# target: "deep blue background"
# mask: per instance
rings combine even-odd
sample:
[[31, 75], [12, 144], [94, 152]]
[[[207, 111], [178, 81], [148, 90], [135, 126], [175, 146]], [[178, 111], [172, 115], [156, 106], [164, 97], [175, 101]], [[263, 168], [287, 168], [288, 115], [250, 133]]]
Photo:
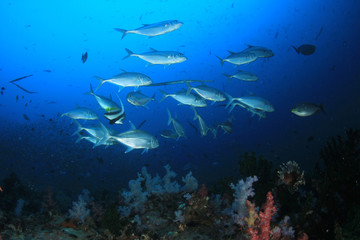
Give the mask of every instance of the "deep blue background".
[[[150, 172], [164, 172], [162, 166], [168, 163], [182, 177], [190, 168], [201, 183], [210, 183], [225, 175], [236, 175], [238, 156], [246, 151], [253, 151], [274, 162], [275, 166], [290, 160], [298, 161], [303, 168], [310, 169], [319, 158], [319, 151], [330, 136], [341, 134], [349, 127], [359, 128], [359, 94], [360, 66], [359, 62], [360, 2], [356, 0], [338, 1], [302, 0], [264, 1], [216, 1], [212, 0], [186, 1], [46, 1], [0, 1], [0, 86], [5, 87], [4, 94], [0, 96], [0, 178], [6, 177], [12, 170], [29, 184], [42, 188], [53, 186], [60, 190], [72, 190], [76, 192], [83, 188], [118, 190], [134, 177], [144, 164], [148, 164]], [[57, 113], [64, 113], [78, 106], [85, 106], [101, 112], [94, 98], [83, 93], [89, 91], [89, 84], [98, 85], [95, 75], [107, 78], [119, 73], [121, 69], [146, 73], [155, 83], [182, 79], [215, 80], [209, 85], [226, 91], [235, 97], [253, 93], [268, 99], [275, 107], [275, 112], [268, 114], [266, 119], [259, 120], [243, 109], [234, 109], [234, 134], [224, 135], [220, 130], [217, 138], [202, 137], [194, 132], [187, 122], [192, 121], [193, 111], [187, 106], [180, 106], [171, 98], [159, 103], [151, 102], [148, 109], [134, 107], [125, 101], [126, 94], [133, 89], [126, 89], [119, 93], [125, 105], [127, 118], [137, 124], [147, 119], [143, 129], [159, 136], [162, 129], [167, 127], [167, 106], [185, 126], [187, 138], [178, 141], [166, 140], [160, 137], [160, 147], [143, 155], [137, 150], [124, 154], [125, 148], [121, 145], [92, 149], [91, 144], [84, 141], [75, 145], [76, 137], [70, 137], [75, 127], [68, 118], [59, 118]], [[186, 62], [168, 67], [157, 66], [145, 67], [147, 63], [137, 58], [120, 59], [126, 56], [125, 47], [137, 53], [148, 52], [150, 47], [160, 50], [175, 50], [183, 53], [189, 58]], [[226, 62], [222, 68], [215, 55], [224, 57], [228, 55], [227, 50], [238, 52], [246, 48], [248, 44], [262, 46], [272, 49], [276, 56], [269, 59], [259, 59], [252, 63], [236, 68]], [[179, 30], [152, 38], [129, 33], [122, 41], [121, 36], [114, 28], [134, 29], [145, 23], [152, 23], [175, 18], [185, 24]], [[311, 102], [324, 105], [326, 115], [320, 113], [307, 118], [300, 118], [290, 112], [291, 108], [299, 102]], [[222, 107], [210, 106], [197, 111], [209, 125], [227, 120], [228, 112]], [[237, 69], [252, 71], [261, 79], [257, 82], [244, 82], [234, 79], [229, 83], [223, 73], [234, 74]], [[157, 100], [161, 99], [160, 89], [170, 92], [174, 92], [186, 86], [175, 86], [143, 88], [142, 92], [150, 96], [155, 92]], [[315, 54], [310, 56], [299, 55], [291, 48], [305, 43], [314, 44], [317, 48]], [[25, 88], [39, 93], [28, 95], [8, 82], [13, 79], [30, 74], [34, 75], [17, 83]], [[106, 96], [117, 93], [117, 87], [105, 83], [97, 93]], [[121, 132], [130, 127], [126, 120], [124, 126], [112, 126]], [[85, 65], [81, 61], [81, 54], [87, 51], [89, 56]], [[23, 113], [29, 117], [30, 121], [23, 119]], [[314, 137], [314, 141], [308, 141], [308, 137]], [[16, 103], [16, 94], [21, 97]]]

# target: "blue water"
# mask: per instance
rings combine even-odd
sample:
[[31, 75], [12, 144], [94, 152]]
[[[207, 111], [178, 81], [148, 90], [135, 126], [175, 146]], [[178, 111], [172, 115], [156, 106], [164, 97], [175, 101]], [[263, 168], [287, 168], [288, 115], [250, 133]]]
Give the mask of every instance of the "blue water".
[[[238, 176], [237, 163], [240, 155], [247, 151], [253, 151], [278, 165], [289, 160], [296, 160], [302, 168], [310, 169], [319, 158], [319, 151], [330, 136], [344, 133], [345, 128], [359, 128], [359, 92], [360, 86], [359, 57], [360, 53], [359, 40], [360, 27], [358, 14], [360, 2], [355, 0], [341, 1], [257, 1], [203, 1], [114, 1], [14, 1], [6, 0], [0, 2], [0, 87], [6, 88], [0, 96], [0, 174], [2, 178], [13, 172], [28, 183], [42, 189], [50, 185], [60, 190], [78, 193], [83, 187], [91, 190], [102, 189], [117, 191], [135, 177], [142, 166], [147, 165], [150, 172], [164, 174], [163, 166], [168, 163], [181, 177], [191, 169], [199, 182], [211, 184], [221, 177], [229, 175]], [[139, 149], [124, 155], [125, 147], [121, 145], [92, 148], [92, 144], [82, 141], [75, 145], [76, 137], [70, 135], [77, 129], [71, 120], [60, 115], [79, 106], [88, 107], [97, 111], [102, 122], [109, 126], [94, 98], [83, 93], [89, 91], [89, 85], [97, 86], [96, 75], [106, 78], [121, 73], [121, 69], [143, 73], [151, 77], [154, 83], [186, 79], [215, 80], [207, 84], [236, 97], [253, 94], [266, 98], [275, 106], [275, 112], [267, 114], [267, 119], [259, 119], [244, 109], [238, 108], [234, 109], [234, 132], [226, 135], [219, 131], [215, 140], [209, 135], [201, 138], [187, 122], [191, 120], [196, 126], [191, 108], [183, 105], [179, 106], [175, 100], [169, 98], [160, 103], [161, 95], [159, 88], [171, 93], [182, 89], [185, 85], [141, 88], [142, 92], [150, 97], [155, 92], [157, 101], [148, 104], [149, 109], [132, 106], [125, 99], [127, 94], [132, 88], [122, 90], [119, 94], [125, 105], [127, 119], [123, 125], [110, 126], [121, 132], [129, 129], [128, 119], [137, 125], [146, 120], [142, 129], [158, 136], [160, 147], [142, 155]], [[146, 67], [146, 62], [134, 57], [122, 60], [126, 55], [125, 47], [137, 53], [148, 52], [150, 47], [163, 51], [169, 50], [182, 52], [189, 60], [169, 67], [157, 66]], [[227, 50], [239, 52], [247, 48], [248, 44], [267, 47], [274, 52], [275, 56], [235, 68], [232, 64], [226, 63], [222, 67], [216, 56], [224, 57], [228, 55]], [[129, 33], [122, 41], [121, 36], [114, 28], [134, 29], [142, 25], [175, 18], [185, 24], [177, 30], [154, 38]], [[160, 138], [160, 132], [167, 127], [167, 107], [185, 127], [187, 137], [177, 141]], [[216, 104], [197, 110], [209, 126], [224, 121], [230, 116], [225, 108]], [[323, 105], [326, 111], [307, 118], [297, 117], [289, 111], [299, 102], [311, 102]], [[253, 72], [259, 76], [258, 82], [243, 82], [234, 78], [230, 83], [222, 73], [234, 74], [239, 69]], [[291, 46], [299, 46], [306, 43], [316, 45], [316, 52], [311, 56], [298, 55]], [[104, 96], [115, 95], [118, 88], [106, 82], [97, 93]], [[24, 88], [38, 93], [29, 94], [9, 83], [10, 80], [30, 74], [34, 76], [16, 82]], [[88, 60], [83, 64], [80, 57], [84, 52], [88, 52]], [[29, 120], [24, 119], [25, 113]]]

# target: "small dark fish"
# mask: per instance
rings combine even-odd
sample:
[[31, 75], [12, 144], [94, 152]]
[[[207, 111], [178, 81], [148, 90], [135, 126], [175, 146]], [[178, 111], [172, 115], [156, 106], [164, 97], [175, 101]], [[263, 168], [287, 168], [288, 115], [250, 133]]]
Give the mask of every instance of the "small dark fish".
[[46, 69], [42, 71], [50, 73], [52, 71], [48, 69]]
[[19, 98], [18, 94], [16, 97], [16, 102], [18, 102]]
[[24, 119], [28, 121], [30, 120], [28, 116], [25, 114], [23, 114]]
[[22, 99], [24, 99], [24, 96], [22, 96]]
[[309, 137], [308, 137], [307, 141], [310, 142], [314, 140], [314, 138], [315, 137], [311, 136]]
[[81, 59], [84, 64], [86, 62], [88, 57], [88, 53], [86, 52], [82, 54], [82, 58]]
[[0, 91], [0, 94], [3, 95], [3, 91]]
[[32, 100], [30, 100], [29, 103], [32, 103]]
[[28, 105], [28, 103], [25, 103], [25, 107], [29, 106]]
[[40, 116], [44, 118], [46, 116], [43, 114]]
[[304, 44], [298, 47], [298, 48], [294, 46], [292, 46], [299, 55], [300, 53], [304, 55], [311, 55], [315, 52], [316, 48], [316, 46], [311, 44]]
[[5, 87], [1, 87], [1, 90], [5, 90]]
[[49, 122], [52, 122], [54, 120], [51, 118], [50, 117]]
[[279, 34], [279, 30], [277, 30], [275, 34], [274, 38], [277, 39]]
[[145, 121], [141, 122], [137, 128], [138, 129], [140, 129], [147, 120], [143, 120]]

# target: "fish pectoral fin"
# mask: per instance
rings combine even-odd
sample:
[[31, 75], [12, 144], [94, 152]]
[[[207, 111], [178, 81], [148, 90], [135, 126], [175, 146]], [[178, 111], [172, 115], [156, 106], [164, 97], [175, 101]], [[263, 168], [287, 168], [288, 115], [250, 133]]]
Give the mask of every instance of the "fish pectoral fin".
[[141, 154], [147, 153], [148, 152], [148, 148], [144, 148], [144, 149]]
[[127, 147], [126, 152], [125, 150], [125, 154], [133, 150], [133, 148], [131, 147]]
[[157, 50], [151, 47], [149, 48], [154, 52], [159, 52]]

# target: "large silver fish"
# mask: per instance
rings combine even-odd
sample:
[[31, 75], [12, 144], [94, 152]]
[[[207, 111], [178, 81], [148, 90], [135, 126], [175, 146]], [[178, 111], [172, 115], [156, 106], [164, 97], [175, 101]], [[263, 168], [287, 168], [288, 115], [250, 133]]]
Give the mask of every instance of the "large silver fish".
[[315, 114], [320, 111], [324, 113], [326, 112], [321, 104], [319, 105], [312, 103], [299, 103], [301, 104], [297, 104], [291, 111], [293, 113], [298, 116], [303, 117], [307, 117]]
[[110, 135], [108, 130], [102, 125], [103, 128], [105, 133], [105, 136], [98, 144], [108, 141], [108, 139], [114, 139], [127, 146], [127, 150], [124, 152], [127, 153], [135, 149], [144, 149], [143, 153], [148, 151], [148, 149], [154, 149], [158, 147], [159, 143], [156, 137], [149, 133], [145, 131], [138, 129], [136, 129], [134, 125], [130, 122], [131, 126], [131, 128], [129, 131], [115, 135]]
[[205, 100], [201, 97], [197, 95], [191, 93], [187, 93], [187, 91], [180, 91], [173, 94], [169, 94], [164, 91], [160, 90], [164, 96], [163, 97], [160, 101], [160, 102], [164, 100], [165, 98], [170, 97], [174, 98], [176, 100], [180, 103], [186, 105], [188, 105], [196, 107], [206, 107], [207, 105]]
[[128, 30], [117, 28], [114, 29], [116, 30], [123, 33], [122, 38], [123, 39], [127, 34], [132, 33], [152, 37], [164, 34], [175, 30], [181, 27], [183, 23], [178, 21], [179, 20], [166, 20], [168, 21], [157, 22], [159, 23], [147, 24], [143, 24], [143, 26], [136, 29], [130, 30]]
[[178, 138], [183, 137], [185, 137], [185, 132], [184, 128], [181, 124], [180, 122], [173, 118], [172, 117], [170, 112], [169, 109], [167, 109], [168, 115], [169, 116], [168, 125], [173, 124], [174, 129], [178, 136]]
[[247, 81], [257, 81], [258, 79], [257, 75], [254, 74], [250, 72], [246, 71], [239, 70], [236, 74], [232, 75], [224, 74], [223, 75], [229, 78], [229, 80], [230, 82], [232, 78], [236, 78], [240, 80]]
[[100, 83], [96, 89], [95, 91], [97, 91], [104, 83], [108, 82], [117, 85], [121, 87], [119, 91], [124, 87], [135, 87], [136, 90], [139, 86], [146, 86], [152, 84], [152, 82], [151, 78], [144, 74], [136, 72], [127, 72], [123, 70], [123, 73], [114, 76], [108, 79], [104, 79], [100, 77], [96, 76], [94, 76], [96, 79], [100, 81]]
[[236, 100], [240, 103], [236, 105], [246, 108], [249, 108], [254, 109], [259, 111], [270, 112], [274, 112], [275, 110], [272, 104], [267, 100], [261, 97], [257, 96], [247, 96], [238, 98], [234, 98], [228, 94], [226, 94], [228, 98], [228, 102], [229, 101], [226, 107], [230, 106], [232, 104], [232, 106], [230, 110], [230, 113], [235, 106], [232, 102]]
[[179, 137], [177, 133], [170, 129], [165, 129], [161, 132], [161, 136], [165, 138], [172, 139], [177, 139]]
[[98, 119], [98, 117], [96, 113], [92, 110], [88, 108], [84, 107], [81, 107], [62, 114], [61, 116], [65, 116], [69, 117], [73, 119], [90, 120], [94, 120]]
[[158, 51], [154, 49], [153, 48], [151, 52], [141, 53], [143, 54], [137, 54], [126, 48], [125, 50], [127, 51], [128, 55], [123, 58], [124, 59], [128, 58], [129, 57], [137, 57], [149, 63], [148, 65], [156, 65], [154, 64], [163, 65], [169, 65], [186, 61], [187, 59], [183, 54], [175, 51]]
[[235, 53], [237, 52], [227, 51], [231, 54], [230, 55], [223, 59], [217, 56], [217, 58], [221, 61], [221, 65], [223, 65], [224, 62], [228, 62], [236, 65], [240, 65], [249, 63], [255, 61], [258, 57], [255, 53], [249, 52], [243, 52]]
[[149, 97], [141, 93], [141, 91], [136, 91], [138, 92], [129, 92], [126, 98], [129, 103], [135, 106], [142, 106], [146, 108], [148, 107], [145, 105], [151, 101], [155, 101], [155, 94], [151, 97]]
[[216, 102], [221, 101], [225, 101], [226, 99], [225, 95], [222, 92], [215, 88], [211, 87], [208, 86], [204, 84], [194, 87], [190, 86], [190, 84], [186, 83], [187, 84], [189, 89], [188, 92], [189, 94], [191, 90], [193, 90], [202, 97], [207, 100], [208, 100]]
[[256, 46], [248, 45], [248, 48], [247, 48], [241, 52], [250, 52], [256, 54], [257, 57], [262, 58], [266, 58], [274, 56], [274, 55], [273, 51], [267, 48], [260, 46]]

